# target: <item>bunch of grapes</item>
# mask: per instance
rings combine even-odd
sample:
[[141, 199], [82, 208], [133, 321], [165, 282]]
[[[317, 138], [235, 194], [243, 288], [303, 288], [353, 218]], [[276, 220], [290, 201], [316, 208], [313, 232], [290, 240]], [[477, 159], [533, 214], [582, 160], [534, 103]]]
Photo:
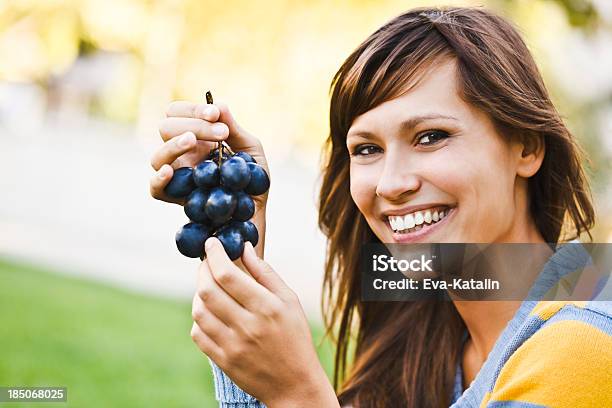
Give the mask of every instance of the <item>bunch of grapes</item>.
[[[253, 246], [257, 245], [259, 236], [256, 226], [250, 221], [255, 211], [255, 205], [252, 196], [262, 195], [269, 189], [270, 183], [268, 173], [246, 152], [234, 152], [224, 143], [220, 142], [217, 148], [211, 151], [207, 159], [193, 168], [187, 167], [176, 169], [172, 178], [164, 190], [168, 196], [179, 199], [185, 199], [184, 210], [190, 221], [176, 233], [176, 246], [184, 256], [205, 259], [204, 242], [211, 236], [218, 237], [231, 261], [238, 259], [242, 254], [245, 242], [250, 242]], [[207, 102], [212, 104], [212, 96], [207, 92]]]

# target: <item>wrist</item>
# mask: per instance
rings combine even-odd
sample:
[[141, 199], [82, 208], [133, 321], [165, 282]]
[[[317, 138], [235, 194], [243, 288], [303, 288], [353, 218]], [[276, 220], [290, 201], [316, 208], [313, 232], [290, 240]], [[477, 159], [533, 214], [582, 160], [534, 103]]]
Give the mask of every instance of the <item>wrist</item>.
[[304, 381], [300, 383], [300, 388], [292, 390], [291, 395], [279, 395], [265, 403], [268, 408], [341, 408], [334, 390], [326, 375], [321, 368], [321, 374], [311, 381]]

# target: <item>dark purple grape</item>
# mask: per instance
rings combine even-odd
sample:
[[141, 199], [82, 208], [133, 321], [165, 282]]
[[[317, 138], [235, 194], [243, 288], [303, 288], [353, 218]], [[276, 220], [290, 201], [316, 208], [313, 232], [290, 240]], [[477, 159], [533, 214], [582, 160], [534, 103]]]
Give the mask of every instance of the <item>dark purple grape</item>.
[[245, 242], [250, 241], [254, 248], [257, 245], [259, 237], [258, 231], [254, 223], [250, 221], [234, 221], [230, 225], [239, 230]]
[[223, 227], [218, 230], [215, 235], [221, 242], [228, 256], [231, 260], [235, 260], [239, 258], [242, 254], [244, 249], [244, 240], [240, 231], [240, 230], [234, 227], [230, 224]]
[[232, 217], [235, 221], [246, 221], [252, 218], [255, 212], [255, 205], [253, 199], [249, 195], [242, 191], [236, 192], [237, 202], [236, 208]]
[[239, 191], [245, 188], [250, 183], [251, 174], [245, 160], [235, 156], [225, 161], [224, 161], [220, 167], [220, 181], [221, 185], [234, 191]]
[[188, 223], [181, 228], [176, 234], [175, 239], [178, 250], [184, 255], [188, 257], [195, 258], [202, 256], [204, 252], [204, 243], [209, 236], [209, 229], [202, 225], [195, 223]]
[[245, 192], [251, 195], [260, 195], [265, 193], [269, 189], [270, 185], [270, 181], [267, 172], [259, 165], [255, 163], [247, 163], [251, 175], [249, 184], [244, 188]]
[[184, 207], [184, 211], [187, 216], [191, 221], [210, 226], [212, 225], [212, 222], [206, 214], [205, 210], [205, 206], [209, 198], [210, 192], [206, 190], [201, 188], [196, 188], [187, 198]]
[[196, 185], [200, 187], [208, 188], [215, 187], [219, 185], [219, 167], [214, 161], [210, 160], [206, 160], [197, 165], [194, 170], [193, 174], [193, 178]]
[[183, 167], [175, 170], [172, 178], [165, 188], [165, 193], [170, 197], [179, 199], [184, 198], [190, 194], [196, 187], [193, 178], [193, 169], [190, 167]]
[[255, 159], [252, 156], [245, 152], [239, 151], [241, 152], [237, 152], [233, 157], [240, 157], [244, 159], [247, 163], [252, 162], [252, 163], [256, 163]]
[[232, 216], [236, 207], [237, 202], [235, 193], [224, 187], [216, 187], [211, 190], [207, 201], [205, 207], [206, 214], [211, 221], [217, 225], [219, 225], [229, 220]]

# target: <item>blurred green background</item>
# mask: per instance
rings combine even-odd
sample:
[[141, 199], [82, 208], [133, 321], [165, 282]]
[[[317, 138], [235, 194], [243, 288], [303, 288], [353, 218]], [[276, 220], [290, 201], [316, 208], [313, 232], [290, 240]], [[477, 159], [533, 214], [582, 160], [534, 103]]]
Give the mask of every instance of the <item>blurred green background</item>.
[[[317, 344], [321, 337], [320, 292], [325, 241], [317, 230], [315, 204], [321, 146], [327, 134], [328, 89], [332, 76], [346, 56], [370, 33], [392, 17], [416, 5], [485, 5], [508, 17], [519, 27], [541, 68], [556, 105], [586, 152], [598, 215], [594, 237], [597, 242], [612, 242], [612, 167], [612, 2], [604, 0], [374, 1], [235, 1], [215, 2], [196, 0], [0, 0], [0, 289], [0, 385], [68, 385], [69, 406], [215, 406], [209, 363], [190, 340], [191, 306], [197, 263], [179, 256], [174, 246], [173, 234], [186, 220], [181, 210], [148, 197], [149, 156], [161, 143], [156, 129], [168, 103], [175, 99], [201, 101], [206, 89], [228, 104], [241, 124], [263, 140], [275, 181], [270, 192], [266, 258], [298, 294], [311, 322]], [[331, 373], [331, 347], [323, 342], [318, 349], [325, 368]]]
[[[0, 386], [66, 386], [68, 390], [68, 405], [78, 407], [182, 407], [199, 406], [206, 407], [215, 405], [213, 381], [208, 361], [191, 340], [191, 303], [132, 294], [118, 289], [73, 278], [58, 279], [53, 272], [30, 266], [0, 261], [0, 308], [3, 312], [0, 327], [1, 351]], [[332, 350], [329, 342], [321, 343], [322, 333], [320, 327], [313, 327], [313, 336], [318, 347], [319, 357], [330, 375]], [[36, 406], [57, 406], [58, 403], [37, 403]], [[32, 406], [28, 404], [5, 403], [10, 406]]]

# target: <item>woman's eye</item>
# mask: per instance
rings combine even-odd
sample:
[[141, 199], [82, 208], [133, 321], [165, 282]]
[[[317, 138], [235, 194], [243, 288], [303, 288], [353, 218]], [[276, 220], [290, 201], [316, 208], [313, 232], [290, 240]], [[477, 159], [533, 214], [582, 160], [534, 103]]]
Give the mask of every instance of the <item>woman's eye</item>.
[[427, 146], [432, 145], [440, 141], [449, 137], [449, 133], [442, 131], [429, 131], [417, 137], [418, 142], [417, 144], [423, 145]]
[[354, 149], [353, 154], [355, 156], [367, 156], [376, 153], [380, 152], [382, 150], [378, 147], [373, 145], [364, 145], [362, 146], [358, 146]]

